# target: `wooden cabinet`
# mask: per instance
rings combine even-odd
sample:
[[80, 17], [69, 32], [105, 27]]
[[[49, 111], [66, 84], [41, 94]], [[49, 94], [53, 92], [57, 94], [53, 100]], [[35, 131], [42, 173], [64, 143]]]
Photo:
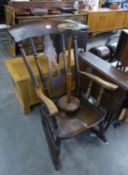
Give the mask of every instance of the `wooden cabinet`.
[[111, 26], [114, 22], [114, 21], [113, 17], [111, 20], [111, 12], [103, 13], [105, 12], [89, 12], [88, 16], [88, 20], [87, 23], [89, 26], [89, 31], [92, 32], [100, 32], [106, 30], [111, 27]]
[[[9, 71], [12, 78], [14, 90], [19, 102], [22, 109], [25, 113], [31, 112], [30, 111], [32, 106], [39, 103], [40, 101], [35, 92], [33, 84], [29, 74], [26, 68], [23, 60], [22, 57], [16, 57], [18, 58], [6, 60], [5, 62], [6, 66]], [[51, 87], [50, 84], [48, 77], [48, 65], [46, 57], [45, 58], [44, 54], [40, 54], [39, 53], [38, 58], [40, 62], [43, 74], [46, 80], [46, 84], [48, 88], [49, 94], [53, 97], [59, 93], [64, 94], [66, 91], [66, 84], [62, 86], [64, 87], [56, 93]], [[40, 80], [38, 71], [33, 56], [30, 56], [28, 57], [29, 61], [30, 65], [31, 65], [35, 75], [41, 86], [41, 80]], [[63, 64], [63, 57], [61, 53], [60, 56], [60, 71], [63, 72], [64, 65]], [[72, 56], [72, 59], [71, 64], [73, 70], [74, 68], [74, 60]], [[73, 75], [72, 83], [73, 87], [72, 85], [73, 89], [75, 86], [74, 76]], [[53, 75], [57, 74], [56, 73], [55, 68], [53, 71]], [[64, 74], [62, 74], [62, 79], [64, 79]]]
[[104, 10], [106, 11], [101, 10], [97, 11], [99, 10], [95, 11], [90, 11], [88, 12], [88, 16], [87, 25], [88, 23], [90, 30], [88, 31], [93, 32], [103, 32], [112, 30], [120, 28], [123, 28], [126, 14], [126, 11], [122, 10]]
[[124, 27], [127, 28], [128, 28], [128, 12], [126, 12], [126, 15], [124, 23]]
[[126, 11], [116, 11], [118, 12], [114, 12], [116, 13], [115, 18], [114, 27], [117, 28], [123, 28], [124, 27], [124, 23], [126, 16]]

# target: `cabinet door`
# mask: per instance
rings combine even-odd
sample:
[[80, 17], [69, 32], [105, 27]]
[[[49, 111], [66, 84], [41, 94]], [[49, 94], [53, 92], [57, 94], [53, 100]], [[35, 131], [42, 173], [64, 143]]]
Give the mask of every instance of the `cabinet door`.
[[103, 14], [102, 25], [102, 31], [109, 31], [113, 29], [115, 19], [116, 15], [116, 14], [113, 10], [113, 12], [108, 11], [110, 12], [106, 12]]
[[128, 13], [127, 15], [127, 19], [125, 20], [126, 12], [127, 11], [106, 11], [102, 12], [89, 12], [88, 17], [88, 24], [90, 28], [89, 32], [100, 32], [109, 31], [120, 28], [123, 28], [124, 24], [124, 20], [125, 22], [126, 21], [125, 24], [128, 28]]
[[115, 13], [113, 12], [90, 12], [88, 16], [88, 23], [90, 30], [88, 31], [93, 32], [100, 32], [107, 31], [113, 29], [115, 17]]
[[96, 12], [89, 12], [88, 16], [88, 20], [87, 23], [89, 27], [89, 31], [92, 32], [99, 32], [101, 28], [102, 22], [102, 13]]
[[116, 16], [114, 25], [115, 26], [113, 27], [118, 29], [119, 28], [123, 28], [125, 20], [126, 14], [126, 12], [124, 11], [118, 11], [117, 13], [116, 11]]
[[127, 28], [128, 28], [128, 12], [126, 12], [126, 15], [124, 23], [124, 27]]

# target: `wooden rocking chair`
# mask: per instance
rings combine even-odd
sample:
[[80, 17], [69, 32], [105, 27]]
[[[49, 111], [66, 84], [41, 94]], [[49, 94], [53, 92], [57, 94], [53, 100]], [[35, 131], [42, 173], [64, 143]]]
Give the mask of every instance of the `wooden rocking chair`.
[[[98, 137], [103, 141], [108, 142], [104, 134], [104, 127], [103, 122], [106, 115], [106, 111], [100, 107], [100, 103], [102, 96], [106, 89], [112, 91], [118, 88], [116, 85], [103, 80], [103, 79], [87, 72], [81, 72], [79, 66], [79, 61], [77, 55], [78, 52], [77, 47], [77, 37], [79, 32], [87, 32], [87, 26], [74, 21], [57, 21], [53, 20], [49, 21], [45, 20], [41, 20], [43, 21], [30, 22], [18, 25], [14, 27], [9, 31], [11, 35], [18, 44], [26, 66], [28, 70], [34, 85], [37, 96], [41, 99], [41, 108], [42, 122], [49, 148], [52, 160], [56, 170], [60, 169], [60, 162], [59, 157], [60, 155], [61, 141], [78, 135], [89, 129]], [[67, 92], [53, 98], [50, 97], [48, 88], [47, 88], [45, 79], [41, 70], [41, 67], [33, 40], [33, 38], [38, 37], [44, 37], [44, 53], [46, 54], [48, 62], [48, 77], [50, 80], [51, 85], [54, 91], [58, 91], [63, 85], [63, 82], [61, 78], [61, 73], [59, 69], [59, 65], [55, 58], [48, 58], [49, 51], [46, 51], [50, 42], [51, 42], [50, 35], [59, 33], [63, 36], [62, 38], [62, 47], [64, 57], [65, 67], [64, 66], [65, 71], [63, 73], [67, 79]], [[24, 48], [23, 49], [22, 41], [27, 39], [30, 41], [32, 50], [42, 83], [45, 92], [43, 92], [35, 76]], [[76, 86], [72, 92], [71, 77], [71, 41], [73, 37], [74, 49], [75, 74], [76, 82]], [[59, 103], [60, 98], [66, 94], [68, 94], [66, 103], [70, 106], [72, 98], [77, 99], [78, 103], [77, 108], [69, 110], [62, 105], [62, 107]], [[86, 93], [81, 90], [80, 77], [83, 76], [88, 80], [90, 80]], [[91, 88], [94, 82], [100, 86], [97, 98], [93, 98], [91, 94]], [[63, 37], [66, 37], [66, 41], [68, 42], [68, 59], [66, 56], [65, 48], [65, 43]], [[53, 76], [52, 71], [53, 66], [56, 71], [56, 75]], [[50, 44], [50, 50], [53, 46], [53, 44]]]

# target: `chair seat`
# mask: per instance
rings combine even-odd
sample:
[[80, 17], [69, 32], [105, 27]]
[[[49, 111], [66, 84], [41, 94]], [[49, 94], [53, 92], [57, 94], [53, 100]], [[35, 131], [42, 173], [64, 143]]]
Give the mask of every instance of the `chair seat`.
[[85, 102], [85, 103], [81, 105], [79, 110], [78, 111], [73, 113], [74, 114], [66, 114], [65, 112], [61, 111], [59, 113], [56, 117], [58, 125], [58, 129], [57, 136], [58, 137], [62, 139], [66, 139], [72, 137], [81, 133], [87, 129], [88, 129], [96, 125], [104, 119], [105, 113], [103, 111], [99, 110], [93, 105], [88, 102]]

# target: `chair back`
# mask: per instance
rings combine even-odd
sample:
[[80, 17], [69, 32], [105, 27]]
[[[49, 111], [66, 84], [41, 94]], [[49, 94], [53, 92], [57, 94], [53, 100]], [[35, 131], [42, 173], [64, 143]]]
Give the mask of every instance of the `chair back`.
[[122, 69], [121, 70], [125, 71], [124, 70], [128, 65], [128, 30], [123, 30], [120, 35], [117, 47], [115, 53], [115, 57], [118, 61], [117, 65], [117, 69], [118, 67]]
[[[36, 21], [24, 23], [13, 27], [9, 30], [9, 32], [14, 39], [18, 44], [19, 48], [24, 60], [26, 66], [28, 70], [32, 80], [35, 88], [39, 86], [39, 82], [38, 82], [33, 70], [29, 62], [28, 55], [24, 46], [23, 42], [26, 42], [28, 39], [29, 45], [30, 49], [31, 48], [33, 56], [35, 60], [42, 84], [46, 94], [47, 94], [48, 97], [49, 95], [46, 83], [45, 78], [41, 69], [40, 59], [39, 61], [38, 56], [37, 44], [35, 41], [36, 38], [40, 38], [42, 43], [41, 44], [41, 50], [45, 55], [47, 59], [48, 69], [48, 79], [49, 79], [53, 89], [54, 89], [55, 92], [55, 88], [60, 89], [58, 88], [63, 87], [62, 82], [62, 78], [63, 79], [61, 75], [66, 71], [67, 60], [66, 59], [66, 44], [68, 36], [69, 31], [70, 32], [72, 33], [72, 37], [76, 39], [76, 37], [87, 32], [88, 27], [87, 26], [75, 21], [69, 20], [39, 20], [41, 21]], [[63, 53], [63, 61], [64, 63], [63, 72], [61, 72], [58, 61], [57, 60], [55, 44], [53, 43], [59, 43], [56, 41], [60, 41], [58, 42], [61, 43], [61, 49]], [[59, 40], [55, 41], [57, 40], [52, 41], [52, 38], [57, 38], [54, 36], [58, 35], [59, 33]], [[86, 41], [83, 45], [84, 50], [86, 46]]]

